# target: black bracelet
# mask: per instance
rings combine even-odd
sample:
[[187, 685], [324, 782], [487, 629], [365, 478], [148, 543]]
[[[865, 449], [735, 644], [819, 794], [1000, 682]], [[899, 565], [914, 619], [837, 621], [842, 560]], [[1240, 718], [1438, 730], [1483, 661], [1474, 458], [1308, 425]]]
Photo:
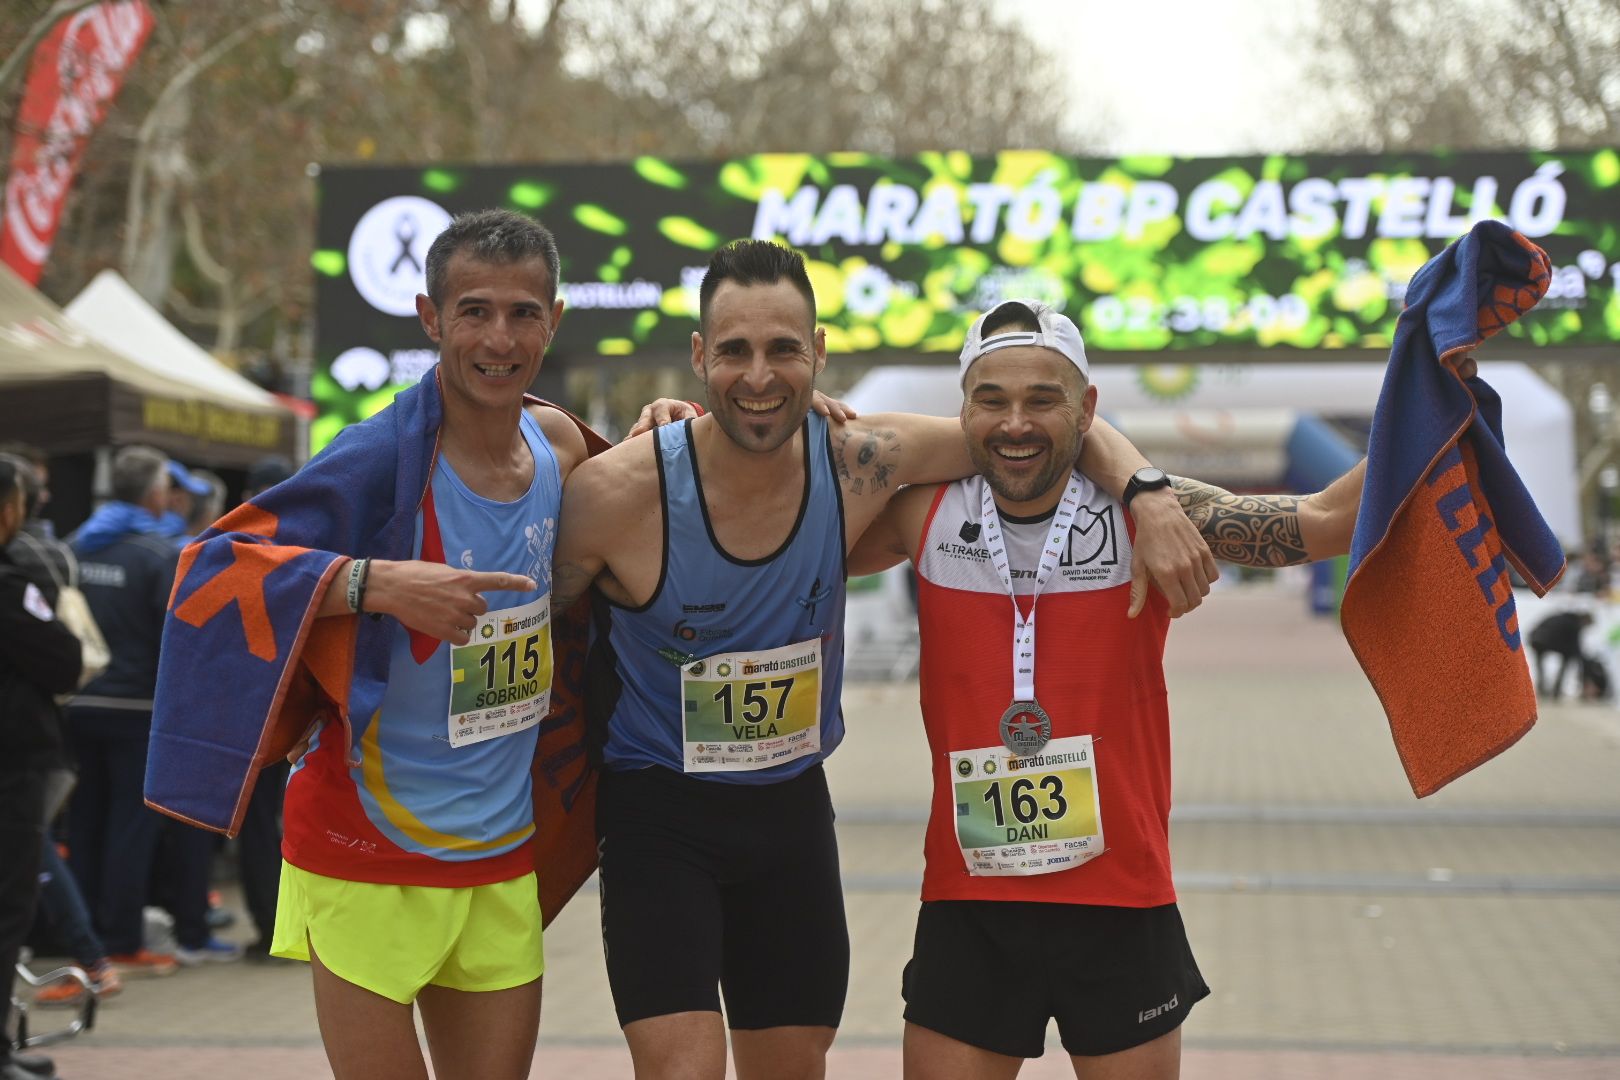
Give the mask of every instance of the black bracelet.
[[369, 579], [370, 558], [360, 560], [361, 566], [357, 591], [355, 610], [359, 613], [364, 611], [364, 603], [366, 590]]

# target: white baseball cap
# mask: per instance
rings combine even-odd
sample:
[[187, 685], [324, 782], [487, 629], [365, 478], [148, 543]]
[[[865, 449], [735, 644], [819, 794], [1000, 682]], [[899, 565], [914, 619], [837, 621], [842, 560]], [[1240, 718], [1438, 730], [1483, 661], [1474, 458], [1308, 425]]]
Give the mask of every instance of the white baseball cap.
[[[960, 379], [964, 389], [968, 370], [974, 362], [988, 353], [1004, 348], [1019, 346], [1038, 346], [1053, 350], [1073, 363], [1089, 384], [1089, 366], [1081, 336], [1074, 322], [1042, 301], [1030, 299], [1008, 299], [979, 317], [969, 329], [960, 357]], [[1034, 316], [1039, 330], [1010, 330], [983, 337], [980, 330], [986, 321], [1010, 306], [1022, 307]]]

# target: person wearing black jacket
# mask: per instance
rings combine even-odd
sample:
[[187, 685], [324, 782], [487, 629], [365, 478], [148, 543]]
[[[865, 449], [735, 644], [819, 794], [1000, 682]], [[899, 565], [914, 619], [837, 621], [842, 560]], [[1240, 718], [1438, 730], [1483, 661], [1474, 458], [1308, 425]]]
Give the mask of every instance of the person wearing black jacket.
[[163, 818], [144, 805], [143, 788], [162, 625], [180, 553], [160, 519], [166, 510], [170, 476], [165, 455], [148, 447], [128, 446], [117, 451], [112, 463], [112, 500], [102, 505], [68, 540], [80, 562], [80, 586], [112, 656], [106, 671], [86, 685], [68, 707], [68, 728], [81, 773], [71, 800], [69, 822], [70, 862], [111, 960], [126, 974], [169, 974], [177, 967], [173, 958], [144, 949], [142, 916]]
[[[1554, 700], [1560, 698], [1567, 673], [1572, 666], [1579, 670], [1583, 669], [1585, 658], [1581, 641], [1584, 630], [1594, 622], [1591, 612], [1577, 610], [1565, 610], [1549, 615], [1536, 625], [1529, 634], [1528, 643], [1535, 656], [1538, 696]], [[1549, 662], [1555, 659], [1559, 660], [1556, 680], [1548, 678]]]
[[[0, 458], [0, 986], [0, 1031], [9, 1031], [11, 990], [18, 953], [34, 917], [44, 825], [46, 770], [60, 759], [62, 748], [52, 695], [70, 692], [77, 684], [82, 664], [80, 641], [56, 619], [50, 598], [4, 551], [24, 520], [23, 463], [6, 455]], [[0, 1036], [0, 1080], [29, 1080], [54, 1071], [48, 1059], [15, 1055], [8, 1036]]]

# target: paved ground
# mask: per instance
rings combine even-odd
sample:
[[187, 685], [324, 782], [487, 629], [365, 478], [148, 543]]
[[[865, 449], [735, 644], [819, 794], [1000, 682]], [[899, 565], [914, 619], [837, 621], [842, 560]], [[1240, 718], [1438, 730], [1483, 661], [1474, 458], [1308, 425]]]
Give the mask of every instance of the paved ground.
[[[1202, 969], [1214, 990], [1185, 1026], [1187, 1080], [1620, 1079], [1620, 712], [1570, 705], [1547, 708], [1537, 728], [1510, 752], [1420, 804], [1404, 781], [1378, 705], [1333, 623], [1309, 620], [1294, 592], [1238, 590], [1224, 593], [1172, 632], [1169, 663], [1176, 746], [1174, 850], [1183, 910]], [[909, 950], [921, 866], [920, 839], [929, 773], [912, 684], [865, 685], [846, 694], [849, 737], [829, 766], [837, 799], [854, 953], [849, 1009], [828, 1072], [834, 1079], [899, 1076], [899, 974]], [[106, 1006], [96, 1031], [54, 1050], [65, 1077], [302, 1077], [326, 1075], [303, 967], [232, 965], [134, 984]], [[535, 1077], [629, 1077], [628, 1059], [614, 1025], [597, 941], [594, 896], [585, 894], [548, 929], [548, 992]], [[1056, 1045], [1023, 1076], [1072, 1076]]]

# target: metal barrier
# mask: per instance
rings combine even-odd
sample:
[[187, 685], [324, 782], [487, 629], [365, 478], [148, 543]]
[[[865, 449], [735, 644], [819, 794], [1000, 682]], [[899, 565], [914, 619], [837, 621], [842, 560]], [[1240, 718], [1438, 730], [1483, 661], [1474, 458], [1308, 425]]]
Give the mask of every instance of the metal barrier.
[[25, 998], [13, 998], [12, 1003], [15, 1016], [15, 1036], [10, 1036], [13, 1046], [20, 1049], [55, 1044], [72, 1038], [94, 1026], [98, 1001], [89, 976], [81, 967], [70, 965], [57, 968], [37, 977], [28, 966], [25, 959], [16, 964], [18, 978], [29, 987], [37, 989], [68, 979], [78, 982], [86, 990], [75, 1013], [63, 1028], [36, 1034], [31, 1033], [29, 1006], [31, 1002]]

